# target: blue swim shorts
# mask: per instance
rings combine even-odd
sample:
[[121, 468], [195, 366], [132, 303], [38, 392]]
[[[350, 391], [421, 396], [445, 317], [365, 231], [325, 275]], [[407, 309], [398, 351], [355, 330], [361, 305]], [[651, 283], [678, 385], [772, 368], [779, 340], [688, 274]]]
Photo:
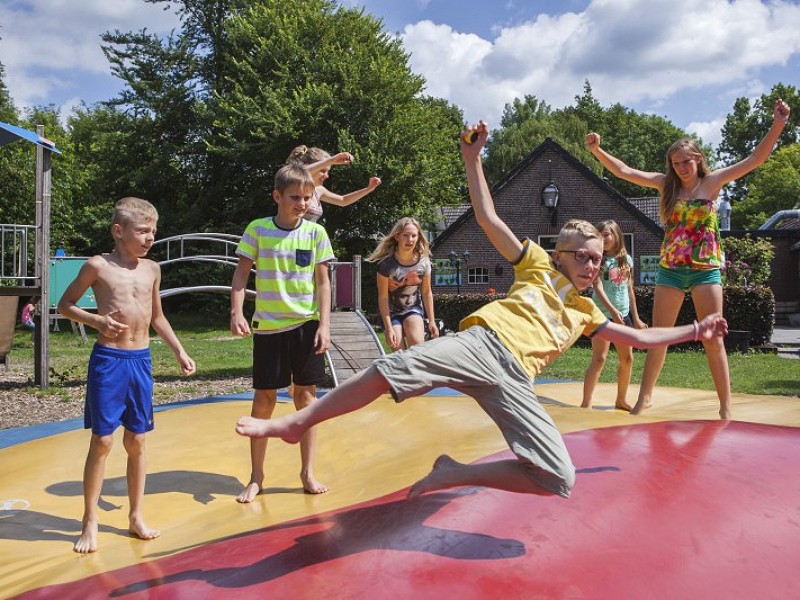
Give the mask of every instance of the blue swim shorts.
[[95, 344], [89, 361], [85, 407], [84, 427], [97, 435], [110, 435], [121, 425], [133, 433], [145, 433], [154, 429], [152, 397], [153, 393], [152, 364], [150, 349], [124, 350]]
[[711, 284], [717, 284], [722, 285], [721, 271], [717, 268], [700, 270], [687, 267], [680, 267], [672, 269], [668, 269], [660, 265], [657, 272], [655, 284], [676, 288], [686, 291], [691, 289], [698, 285]]

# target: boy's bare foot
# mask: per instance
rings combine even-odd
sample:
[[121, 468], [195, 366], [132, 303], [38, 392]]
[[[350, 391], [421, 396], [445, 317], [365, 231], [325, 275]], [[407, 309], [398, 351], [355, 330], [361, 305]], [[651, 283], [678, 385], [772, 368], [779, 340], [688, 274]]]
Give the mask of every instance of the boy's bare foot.
[[251, 482], [246, 485], [244, 489], [239, 495], [236, 499], [238, 503], [249, 503], [254, 500], [256, 496], [260, 494], [262, 490], [261, 484], [257, 482]]
[[75, 543], [73, 547], [74, 552], [79, 553], [91, 553], [97, 551], [97, 542], [98, 526], [96, 522], [84, 522], [81, 535]]
[[633, 408], [625, 402], [623, 401], [617, 401], [615, 404], [615, 409], [617, 409], [622, 410], [630, 412]]
[[720, 418], [720, 419], [725, 420], [731, 420], [732, 418], [732, 412], [730, 408], [728, 407], [721, 407], [719, 412]]
[[260, 419], [248, 416], [244, 416], [238, 420], [235, 428], [237, 433], [243, 436], [254, 438], [280, 438], [289, 443], [297, 443], [305, 432], [300, 430], [299, 426], [292, 425], [290, 420], [286, 416], [273, 419]]
[[150, 540], [161, 536], [161, 531], [149, 528], [144, 522], [138, 519], [132, 519], [129, 524], [129, 534], [143, 540]]
[[312, 476], [305, 474], [301, 473], [301, 480], [303, 484], [303, 488], [305, 493], [312, 494], [320, 494], [328, 492], [329, 488], [325, 485], [319, 482]]
[[458, 462], [446, 455], [441, 455], [436, 460], [429, 474], [414, 484], [410, 489], [407, 496], [407, 500], [412, 500], [425, 493], [448, 488], [453, 486], [451, 475], [463, 464]]
[[582, 408], [587, 408], [591, 409], [592, 408], [591, 401], [587, 402], [585, 401], [579, 406]]
[[636, 404], [630, 411], [630, 414], [634, 415], [638, 415], [643, 411], [652, 407], [653, 405], [652, 401], [648, 399], [646, 400], [640, 400]]

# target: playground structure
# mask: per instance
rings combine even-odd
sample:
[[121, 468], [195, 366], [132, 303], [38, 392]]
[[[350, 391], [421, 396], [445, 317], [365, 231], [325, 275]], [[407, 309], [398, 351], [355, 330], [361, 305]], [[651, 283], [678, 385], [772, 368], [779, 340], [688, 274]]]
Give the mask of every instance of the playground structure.
[[[383, 354], [383, 348], [371, 325], [361, 310], [361, 257], [356, 255], [352, 262], [329, 262], [332, 292], [331, 347], [326, 353], [326, 360], [333, 387], [366, 367]], [[235, 267], [238, 260], [235, 251], [241, 236], [222, 233], [192, 233], [168, 237], [154, 242], [149, 256], [163, 267], [179, 264], [204, 262]], [[20, 295], [41, 295], [42, 313], [37, 322], [37, 333], [50, 328], [39, 325], [45, 322], [58, 330], [57, 303], [66, 288], [77, 275], [87, 257], [55, 256], [47, 260], [47, 296], [40, 293], [41, 285], [19, 287]], [[7, 262], [11, 273], [28, 273], [28, 239], [34, 230], [34, 226], [3, 225], [2, 262], [4, 268]], [[231, 286], [217, 285], [193, 285], [160, 290], [161, 298], [190, 293], [215, 293], [230, 294]], [[78, 301], [78, 306], [89, 311], [98, 309], [93, 292], [90, 288]], [[17, 303], [12, 310], [3, 310], [8, 322], [2, 331], [8, 331], [8, 349], [16, 321]], [[37, 367], [37, 373], [47, 371], [48, 360], [46, 351], [40, 358], [42, 367]], [[87, 339], [83, 325], [71, 322], [72, 330]], [[247, 289], [246, 296], [253, 299], [257, 292]], [[8, 233], [10, 251], [6, 253], [6, 233]], [[47, 387], [46, 377], [41, 383], [37, 377], [36, 384]], [[26, 281], [39, 281], [33, 277], [20, 277]], [[0, 359], [7, 360], [7, 351], [0, 354]]]
[[[39, 296], [43, 307], [49, 305], [49, 287], [48, 266], [50, 239], [51, 165], [53, 152], [60, 153], [52, 142], [44, 137], [44, 127], [39, 125], [35, 133], [10, 124], [0, 122], [0, 147], [19, 140], [31, 141], [36, 146], [35, 175], [35, 226], [0, 224], [0, 297], [14, 297], [16, 301], [4, 301], [6, 310], [13, 307], [15, 318], [19, 296]], [[42, 327], [38, 322], [34, 333], [35, 383], [42, 387], [49, 387], [48, 355], [49, 339], [49, 327]], [[31, 265], [27, 259], [31, 243], [34, 247], [35, 259]], [[2, 354], [3, 361], [7, 362], [7, 351]], [[35, 316], [35, 321], [41, 320]]]
[[[351, 262], [329, 262], [332, 298], [331, 331], [331, 347], [326, 353], [326, 361], [334, 387], [365, 368], [384, 353], [382, 346], [372, 326], [362, 311], [361, 296], [361, 257], [356, 255]], [[241, 236], [222, 233], [192, 233], [168, 237], [155, 242], [149, 255], [163, 267], [188, 262], [204, 262], [235, 267], [238, 261], [235, 251]], [[230, 286], [210, 285], [199, 285], [160, 290], [161, 298], [187, 293], [230, 293]], [[256, 291], [247, 289], [246, 296], [254, 299]]]

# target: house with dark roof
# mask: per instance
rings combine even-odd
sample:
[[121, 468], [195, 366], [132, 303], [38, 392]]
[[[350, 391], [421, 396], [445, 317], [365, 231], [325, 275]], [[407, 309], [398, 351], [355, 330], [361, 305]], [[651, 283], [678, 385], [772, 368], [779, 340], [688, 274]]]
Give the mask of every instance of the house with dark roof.
[[[634, 258], [635, 285], [653, 284], [663, 235], [659, 222], [657, 197], [627, 199], [552, 139], [547, 138], [491, 189], [497, 213], [520, 239], [529, 238], [549, 251], [553, 249], [560, 229], [568, 219], [579, 218], [595, 223], [609, 218], [617, 221], [625, 235], [627, 248]], [[486, 293], [491, 290], [506, 292], [513, 281], [513, 269], [493, 247], [477, 223], [471, 206], [467, 204], [458, 207], [449, 207], [444, 211], [432, 247], [434, 262], [433, 293]], [[783, 322], [785, 314], [800, 311], [800, 228], [792, 227], [797, 218], [783, 220], [780, 229], [723, 232], [723, 238], [749, 236], [770, 238], [775, 249], [770, 286], [775, 296], [778, 321]], [[553, 209], [545, 205], [556, 190], [558, 203]]]
[[[655, 220], [644, 213], [551, 138], [547, 138], [491, 189], [496, 211], [520, 239], [529, 238], [547, 250], [554, 249], [558, 233], [566, 221], [575, 218], [585, 219], [593, 223], [608, 219], [617, 221], [626, 237], [626, 244], [635, 261], [634, 270], [637, 284], [652, 282], [664, 231]], [[468, 206], [432, 243], [434, 262], [434, 293], [485, 293], [491, 289], [501, 292], [507, 291], [513, 281], [513, 270], [491, 244], [476, 221], [472, 208]], [[545, 197], [557, 190], [557, 205], [552, 208], [545, 205]], [[455, 273], [455, 266], [460, 266], [460, 273]]]

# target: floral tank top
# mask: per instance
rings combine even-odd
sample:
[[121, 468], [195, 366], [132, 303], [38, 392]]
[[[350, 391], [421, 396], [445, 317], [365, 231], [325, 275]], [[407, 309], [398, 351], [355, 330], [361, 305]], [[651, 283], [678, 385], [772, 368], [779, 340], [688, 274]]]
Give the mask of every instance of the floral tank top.
[[692, 200], [678, 199], [665, 227], [665, 235], [661, 249], [660, 265], [669, 269], [685, 267], [700, 270], [720, 268], [722, 264], [719, 225], [714, 201], [697, 199]]

